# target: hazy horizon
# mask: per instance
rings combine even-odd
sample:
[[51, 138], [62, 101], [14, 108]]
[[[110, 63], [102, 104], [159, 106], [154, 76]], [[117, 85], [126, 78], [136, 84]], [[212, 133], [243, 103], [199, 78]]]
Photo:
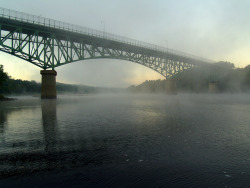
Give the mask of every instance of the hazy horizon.
[[[54, 0], [47, 2], [37, 2], [34, 4], [32, 0], [19, 1], [15, 0], [11, 1], [4, 0], [0, 2], [0, 7], [6, 8], [62, 21], [111, 33], [145, 42], [195, 55], [216, 61], [227, 61], [235, 64], [236, 67], [242, 68], [250, 64], [250, 55], [248, 51], [250, 46], [248, 42], [250, 26], [248, 22], [250, 3], [245, 1], [225, 0], [220, 1], [212, 0], [208, 2], [198, 2], [194, 0], [166, 1], [161, 0], [157, 1], [120, 1], [108, 0], [104, 2], [86, 0], [82, 1], [77, 0], [72, 2]], [[57, 74], [57, 81], [62, 83], [88, 85], [96, 87], [115, 87], [124, 88], [142, 83], [146, 80], [165, 79], [162, 75], [148, 68], [138, 64], [127, 61], [110, 59], [102, 59], [98, 60], [87, 60], [81, 61], [64, 66], [56, 68]], [[2, 52], [0, 58], [5, 70], [11, 76], [16, 79], [41, 81], [40, 69], [32, 64], [18, 58]]]

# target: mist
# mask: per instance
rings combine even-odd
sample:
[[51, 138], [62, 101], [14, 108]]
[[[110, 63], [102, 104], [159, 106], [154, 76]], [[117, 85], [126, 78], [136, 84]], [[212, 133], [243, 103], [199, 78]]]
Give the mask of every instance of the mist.
[[[62, 21], [111, 33], [164, 47], [181, 51], [206, 58], [216, 61], [226, 61], [234, 63], [236, 67], [243, 68], [249, 64], [249, 55], [248, 50], [250, 46], [247, 42], [249, 27], [247, 20], [249, 13], [250, 3], [246, 1], [237, 2], [233, 1], [219, 1], [199, 2], [192, 0], [188, 1], [162, 1], [152, 2], [137, 1], [119, 2], [111, 0], [106, 2], [92, 1], [87, 0], [83, 1], [65, 2], [54, 0], [50, 2], [38, 2], [34, 4], [30, 1], [7, 1], [5, 0], [0, 2], [0, 6], [32, 14]], [[105, 60], [101, 60], [81, 61], [67, 65], [58, 68], [58, 82], [64, 83], [90, 85], [96, 87], [121, 87], [125, 88], [131, 85], [137, 85], [142, 83], [146, 80], [151, 80], [164, 79], [160, 75], [149, 69], [143, 66], [126, 61], [114, 60]], [[39, 69], [27, 62], [1, 52], [0, 57], [4, 66], [6, 71], [13, 77], [17, 79], [41, 81]]]
[[[51, 26], [50, 30], [36, 37], [32, 34], [35, 24], [30, 22], [23, 28], [19, 25], [15, 31], [26, 31], [21, 35], [13, 34], [15, 21], [0, 17], [1, 35], [1, 51], [8, 50], [0, 53], [1, 64], [0, 81], [0, 187], [169, 187], [248, 187], [250, 170], [250, 144], [249, 140], [250, 130], [250, 54], [249, 33], [250, 1], [216, 0], [205, 1], [189, 0], [162, 0], [154, 1], [132, 0], [122, 1], [108, 0], [104, 1], [90, 0], [59, 1], [55, 0], [34, 2], [30, 0], [1, 0], [0, 6], [35, 15], [85, 27], [100, 30], [104, 34], [110, 33], [136, 40], [136, 42], [112, 40], [95, 35], [88, 35]], [[34, 38], [33, 44], [25, 41], [29, 38]], [[77, 43], [78, 37], [82, 37], [83, 43]], [[52, 31], [56, 31], [53, 36], [47, 37]], [[32, 57], [40, 50], [39, 57]], [[36, 25], [47, 30], [47, 26]], [[66, 57], [65, 53], [72, 55]], [[26, 57], [26, 61], [20, 59]]]

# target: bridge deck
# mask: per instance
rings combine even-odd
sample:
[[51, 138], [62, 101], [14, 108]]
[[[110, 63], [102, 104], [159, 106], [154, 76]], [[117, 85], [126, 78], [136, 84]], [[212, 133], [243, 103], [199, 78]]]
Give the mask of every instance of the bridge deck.
[[105, 32], [92, 29], [58, 21], [51, 19], [20, 12], [11, 10], [10, 9], [0, 8], [0, 22], [6, 24], [0, 29], [5, 29], [9, 30], [14, 29], [13, 25], [18, 26], [18, 25], [23, 27], [22, 33], [30, 34], [34, 29], [39, 29], [39, 35], [44, 37], [48, 36], [52, 33], [56, 33], [57, 38], [64, 40], [66, 36], [70, 36], [72, 41], [78, 42], [80, 38], [80, 40], [84, 40], [85, 43], [90, 44], [94, 42], [102, 46], [103, 47], [114, 48], [118, 50], [125, 50], [129, 52], [139, 53], [161, 57], [164, 56], [170, 56], [173, 58], [181, 59], [185, 59], [185, 61], [192, 61], [193, 64], [208, 63], [212, 63], [213, 61], [203, 58], [168, 48], [164, 48], [159, 46], [143, 42], [112, 34]]

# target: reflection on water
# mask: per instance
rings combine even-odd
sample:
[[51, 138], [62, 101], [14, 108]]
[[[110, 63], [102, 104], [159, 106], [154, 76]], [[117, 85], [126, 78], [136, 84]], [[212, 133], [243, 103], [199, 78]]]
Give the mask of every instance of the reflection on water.
[[4, 111], [1, 109], [0, 110], [0, 134], [3, 134], [4, 132], [4, 124], [6, 120], [6, 116]]
[[[41, 100], [37, 98], [21, 98], [16, 101], [11, 101], [0, 103], [0, 176], [8, 185], [8, 180], [17, 175], [25, 176], [36, 175], [35, 171], [43, 174], [45, 180], [49, 181], [50, 177], [49, 171], [60, 171], [59, 177], [67, 177], [68, 181], [75, 181], [91, 187], [106, 185], [118, 187], [122, 184], [126, 187], [141, 186], [163, 187], [167, 185], [180, 187], [237, 186], [243, 186], [248, 185], [250, 177], [250, 117], [250, 104], [249, 95], [232, 96], [222, 95], [184, 95], [171, 96], [159, 95], [112, 95], [108, 96], [91, 95], [78, 97], [65, 97], [61, 96], [56, 100]], [[74, 173], [74, 180], [70, 174], [63, 174], [70, 171]]]
[[44, 135], [45, 148], [45, 152], [52, 152], [56, 151], [56, 144], [58, 135], [57, 126], [57, 119], [56, 108], [57, 100], [42, 100], [41, 106], [42, 112], [42, 119]]

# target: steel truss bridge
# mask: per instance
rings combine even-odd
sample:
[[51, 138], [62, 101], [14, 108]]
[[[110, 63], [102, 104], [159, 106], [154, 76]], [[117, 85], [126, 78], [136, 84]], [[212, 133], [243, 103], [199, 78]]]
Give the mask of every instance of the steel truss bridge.
[[50, 69], [54, 70], [57, 67], [77, 61], [91, 59], [108, 58], [125, 60], [134, 62], [145, 66], [152, 69], [167, 78], [169, 78], [176, 74], [192, 67], [193, 67], [213, 62], [212, 61], [171, 49], [165, 48], [139, 41], [84, 27], [82, 27], [42, 17], [2, 8], [0, 8], [0, 50], [25, 60], [45, 70]]

